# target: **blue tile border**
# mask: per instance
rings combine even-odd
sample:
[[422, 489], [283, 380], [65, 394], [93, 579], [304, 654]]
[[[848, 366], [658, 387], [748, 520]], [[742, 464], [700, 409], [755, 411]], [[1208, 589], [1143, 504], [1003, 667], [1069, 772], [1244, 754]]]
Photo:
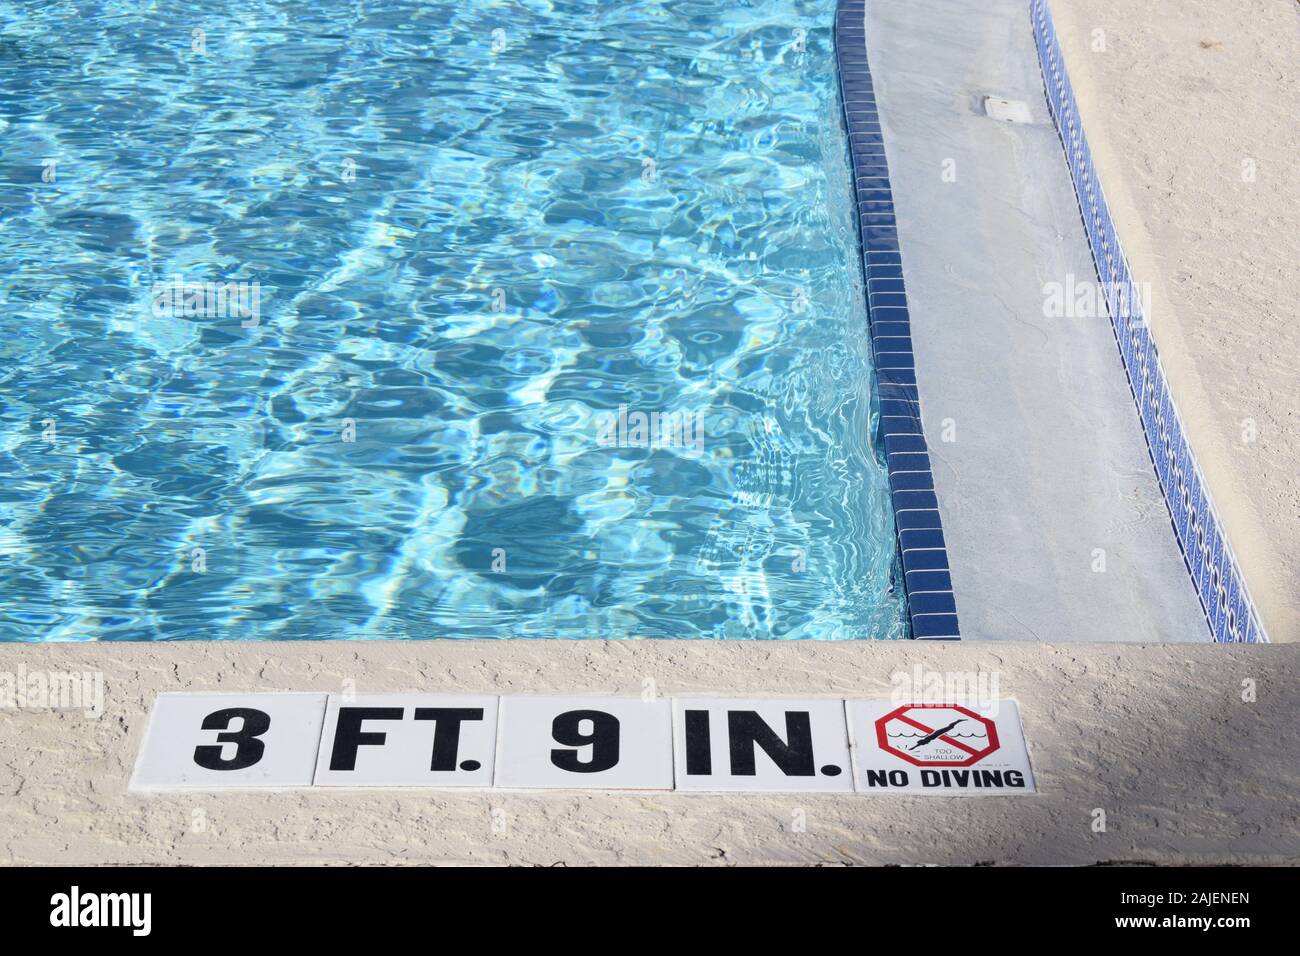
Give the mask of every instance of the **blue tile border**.
[[947, 554], [920, 411], [908, 308], [887, 164], [865, 44], [865, 0], [840, 0], [837, 6], [834, 33], [840, 87], [854, 188], [880, 422], [879, 435], [883, 441], [911, 636], [916, 639], [957, 640], [960, 635]]
[[1188, 442], [1142, 311], [1142, 304], [1096, 172], [1046, 0], [1030, 0], [1034, 33], [1049, 109], [1062, 143], [1094, 261], [1148, 447], [1169, 510], [1176, 537], [1216, 642], [1262, 643], [1268, 640]]

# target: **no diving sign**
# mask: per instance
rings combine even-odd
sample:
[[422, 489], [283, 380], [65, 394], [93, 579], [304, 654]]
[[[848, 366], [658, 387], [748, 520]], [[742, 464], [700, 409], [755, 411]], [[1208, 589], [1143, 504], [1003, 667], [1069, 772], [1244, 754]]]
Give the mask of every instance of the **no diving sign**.
[[951, 794], [1033, 793], [1035, 788], [1016, 703], [1005, 699], [983, 708], [951, 704], [904, 704], [867, 700], [851, 700], [846, 703], [857, 776], [856, 787], [861, 792], [907, 792]]
[[935, 705], [913, 704], [899, 707], [874, 722], [877, 742], [880, 748], [917, 766], [969, 766], [997, 751], [1000, 745], [995, 721], [959, 705]]

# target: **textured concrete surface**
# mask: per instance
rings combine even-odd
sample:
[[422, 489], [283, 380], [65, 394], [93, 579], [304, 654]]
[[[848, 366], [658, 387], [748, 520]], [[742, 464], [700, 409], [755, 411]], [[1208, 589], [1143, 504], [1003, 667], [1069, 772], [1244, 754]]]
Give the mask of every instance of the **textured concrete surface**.
[[1125, 0], [1051, 0], [1051, 8], [1104, 190], [1136, 277], [1152, 286], [1151, 330], [1192, 444], [1271, 641], [1300, 641], [1300, 335], [1296, 291], [1300, 276], [1300, 161], [1300, 5], [1293, 0], [1170, 0], [1142, 3]]
[[[0, 646], [0, 671], [103, 671], [106, 709], [97, 721], [68, 710], [0, 710], [0, 864], [450, 862], [539, 865], [593, 863], [703, 864], [890, 863], [1300, 862], [1300, 678], [1300, 653], [1286, 646], [845, 643], [451, 641], [447, 642]], [[918, 665], [934, 671], [996, 673], [1001, 695], [1018, 699], [1040, 795], [1014, 797], [528, 794], [415, 791], [133, 794], [126, 789], [153, 698], [161, 691], [342, 691], [350, 680], [357, 692], [436, 691], [639, 694], [648, 679], [662, 695], [891, 696], [891, 673]], [[1243, 702], [1243, 679], [1256, 681], [1256, 701]], [[1093, 832], [1097, 809], [1105, 812], [1106, 832]]]
[[[1045, 314], [1045, 285], [1097, 282], [1059, 140], [1047, 111], [1026, 0], [874, 0], [866, 5], [866, 37], [885, 135], [909, 297], [922, 407], [963, 635], [966, 639], [1068, 641], [1210, 641], [1211, 635], [1179, 551], [1106, 311], [1068, 318]], [[1031, 124], [992, 120], [981, 105], [986, 94], [1025, 103]]]

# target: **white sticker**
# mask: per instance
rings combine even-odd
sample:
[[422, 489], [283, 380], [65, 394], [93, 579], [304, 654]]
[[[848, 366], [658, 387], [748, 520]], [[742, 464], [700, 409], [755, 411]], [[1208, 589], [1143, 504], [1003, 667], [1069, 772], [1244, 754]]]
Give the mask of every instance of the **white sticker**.
[[853, 788], [843, 700], [834, 699], [782, 700], [675, 698], [673, 702], [675, 782], [680, 791], [850, 792]]
[[315, 784], [321, 786], [374, 787], [490, 787], [492, 783], [498, 698], [493, 696], [363, 695], [351, 700], [330, 694], [316, 767]]
[[326, 704], [325, 694], [160, 694], [155, 702], [130, 789], [149, 790], [305, 787], [312, 783]]
[[671, 790], [673, 785], [671, 709], [666, 698], [648, 702], [636, 697], [515, 697], [502, 698], [495, 787], [513, 789], [606, 789]]
[[860, 793], [1000, 794], [1036, 792], [1016, 702], [1005, 699], [984, 707], [950, 704], [901, 704], [886, 701], [850, 700], [847, 705], [853, 749], [855, 786]]

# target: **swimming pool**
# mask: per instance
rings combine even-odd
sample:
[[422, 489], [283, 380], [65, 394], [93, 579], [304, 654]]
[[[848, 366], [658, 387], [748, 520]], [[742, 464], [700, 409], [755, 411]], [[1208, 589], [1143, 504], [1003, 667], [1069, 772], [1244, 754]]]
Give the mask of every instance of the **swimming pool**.
[[0, 128], [6, 176], [0, 206], [6, 326], [0, 447], [6, 480], [0, 530], [0, 640], [314, 639], [450, 637], [884, 639], [907, 637], [888, 481], [872, 437], [878, 418], [832, 36], [835, 0], [311, 4], [204, 2], [1, 6]]

